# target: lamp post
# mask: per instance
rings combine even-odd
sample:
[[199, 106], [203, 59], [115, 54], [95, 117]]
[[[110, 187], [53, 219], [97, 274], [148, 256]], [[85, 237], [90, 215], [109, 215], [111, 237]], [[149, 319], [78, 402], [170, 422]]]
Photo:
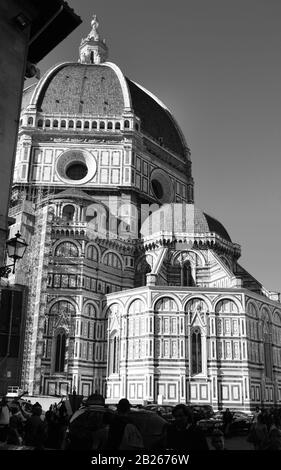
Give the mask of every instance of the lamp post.
[[22, 258], [28, 245], [27, 244], [21, 237], [21, 235], [18, 231], [14, 237], [6, 241], [6, 243], [7, 253], [8, 257], [13, 259], [13, 264], [7, 265], [0, 267], [0, 277], [5, 277], [7, 278], [10, 273], [12, 267], [12, 272], [14, 275], [15, 271], [15, 267], [17, 260]]

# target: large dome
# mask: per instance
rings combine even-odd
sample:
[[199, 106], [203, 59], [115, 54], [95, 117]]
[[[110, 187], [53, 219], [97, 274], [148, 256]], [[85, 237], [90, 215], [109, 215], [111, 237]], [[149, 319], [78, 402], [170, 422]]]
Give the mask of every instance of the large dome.
[[97, 117], [101, 118], [120, 117], [129, 112], [134, 113], [140, 120], [141, 132], [151, 137], [176, 154], [182, 156], [188, 156], [188, 148], [183, 135], [172, 114], [162, 102], [151, 93], [141, 86], [125, 77], [119, 67], [109, 61], [100, 64], [64, 63], [57, 65], [48, 71], [42, 78], [36, 86], [32, 86], [25, 90], [22, 107], [25, 108], [29, 106], [36, 107], [37, 112], [47, 115], [58, 116], [68, 115]]

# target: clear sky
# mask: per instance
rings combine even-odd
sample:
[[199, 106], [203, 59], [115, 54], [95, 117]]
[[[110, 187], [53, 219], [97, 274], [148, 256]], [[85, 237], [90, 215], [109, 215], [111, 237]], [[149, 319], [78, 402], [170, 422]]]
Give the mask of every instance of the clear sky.
[[65, 60], [76, 61], [81, 38], [86, 36], [90, 30], [90, 21], [93, 13], [97, 14], [100, 25], [99, 31], [109, 47], [109, 60], [119, 65], [124, 74], [154, 93], [169, 107], [181, 127], [190, 147], [195, 183], [195, 203], [202, 209], [222, 222], [233, 240], [242, 246], [241, 264], [269, 290], [281, 291], [281, 218], [280, 214], [281, 200], [280, 178], [281, 174], [281, 53], [281, 0], [168, 0], [67, 0], [69, 4], [84, 22], [39, 64], [41, 75], [54, 64]]

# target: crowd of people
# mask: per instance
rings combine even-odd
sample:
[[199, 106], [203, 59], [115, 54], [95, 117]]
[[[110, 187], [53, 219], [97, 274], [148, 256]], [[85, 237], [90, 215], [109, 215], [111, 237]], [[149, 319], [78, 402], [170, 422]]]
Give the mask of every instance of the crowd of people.
[[[227, 450], [225, 442], [229, 436], [229, 431], [233, 417], [230, 410], [226, 409], [223, 414], [223, 429], [215, 429], [209, 440], [194, 421], [191, 409], [183, 404], [175, 405], [172, 411], [173, 420], [168, 422], [159, 416], [145, 411], [137, 413], [126, 398], [120, 399], [115, 410], [105, 405], [105, 399], [97, 393], [92, 395], [76, 410], [72, 410], [65, 401], [50, 406], [48, 411], [43, 412], [42, 407], [38, 402], [33, 404], [16, 400], [9, 404], [5, 396], [0, 403], [0, 442], [10, 445], [31, 447], [38, 450], [49, 449], [78, 450], [146, 450], [188, 452], [213, 450], [222, 451]], [[253, 445], [253, 450], [281, 450], [281, 410], [255, 410], [249, 434], [245, 439]], [[154, 416], [145, 428], [144, 422]], [[148, 429], [155, 435], [150, 440]]]
[[64, 402], [61, 402], [59, 406], [55, 404], [50, 406], [49, 410], [44, 413], [41, 405], [38, 401], [32, 405], [30, 401], [24, 402], [16, 399], [9, 403], [6, 397], [3, 397], [0, 403], [0, 443], [5, 443], [9, 445], [20, 446], [24, 445], [30, 447], [40, 450], [46, 448], [57, 449], [61, 448], [68, 422], [68, 417]]
[[269, 409], [261, 408], [257, 407], [254, 413], [252, 426], [251, 426], [249, 434], [247, 438], [248, 442], [252, 443], [255, 450], [281, 450], [281, 412], [280, 408], [273, 408]]

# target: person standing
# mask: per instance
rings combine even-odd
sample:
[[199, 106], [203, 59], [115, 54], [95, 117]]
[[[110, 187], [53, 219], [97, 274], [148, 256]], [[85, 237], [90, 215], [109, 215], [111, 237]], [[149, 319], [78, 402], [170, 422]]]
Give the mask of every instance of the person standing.
[[141, 434], [136, 425], [130, 422], [130, 414], [131, 404], [125, 397], [119, 400], [117, 407], [117, 414], [112, 420], [109, 427], [108, 435], [107, 448], [111, 450], [139, 450], [144, 448], [143, 441]]
[[257, 422], [253, 424], [252, 424], [248, 437], [247, 436], [247, 441], [253, 443], [255, 451], [256, 450], [264, 450], [265, 448], [268, 444], [269, 439], [268, 430], [266, 425], [262, 414], [259, 414], [257, 418]]
[[10, 418], [10, 411], [8, 405], [8, 401], [5, 395], [3, 397], [0, 403], [0, 442], [6, 442], [7, 438], [8, 431]]
[[27, 420], [25, 427], [25, 445], [34, 447], [36, 449], [41, 450], [45, 448], [45, 444], [47, 439], [47, 427], [46, 422], [41, 419], [42, 412], [42, 408], [39, 403], [35, 403], [32, 408], [32, 415]]
[[227, 408], [226, 409], [223, 413], [223, 426], [224, 436], [227, 437], [229, 436], [231, 424], [233, 420], [233, 415], [230, 410], [231, 409]]
[[200, 451], [202, 450], [205, 451], [209, 450], [208, 445], [206, 438], [204, 434], [193, 422], [193, 418], [192, 413], [186, 405], [182, 404], [178, 404], [173, 408], [172, 413], [174, 419], [174, 423], [170, 424], [167, 430], [167, 449], [181, 452]]

